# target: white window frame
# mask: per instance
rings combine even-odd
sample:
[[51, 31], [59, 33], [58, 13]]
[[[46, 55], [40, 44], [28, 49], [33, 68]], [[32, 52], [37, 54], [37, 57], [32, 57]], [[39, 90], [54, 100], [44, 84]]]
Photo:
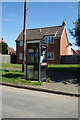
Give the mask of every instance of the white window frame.
[[52, 40], [53, 38], [53, 42], [50, 43], [53, 44], [54, 44], [54, 38], [53, 35], [50, 39]]
[[20, 41], [19, 44], [21, 46], [23, 46], [23, 41]]
[[19, 53], [19, 59], [22, 60], [23, 58], [23, 53]]
[[[48, 60], [55, 60], [54, 59], [54, 52], [48, 52]], [[49, 59], [49, 53], [51, 57], [51, 54], [53, 54], [53, 58], [51, 58]]]
[[[48, 42], [48, 44], [54, 44], [54, 36], [45, 36], [44, 38], [45, 42]], [[53, 37], [53, 42], [51, 42], [51, 40]]]

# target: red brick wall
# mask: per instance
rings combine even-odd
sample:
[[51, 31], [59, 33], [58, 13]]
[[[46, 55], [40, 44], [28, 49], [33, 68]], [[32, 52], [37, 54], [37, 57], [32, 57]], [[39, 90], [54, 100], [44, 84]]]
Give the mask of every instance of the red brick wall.
[[[66, 29], [65, 29], [60, 40], [58, 39], [54, 40], [54, 44], [49, 44], [48, 47], [48, 52], [54, 52], [54, 60], [48, 60], [48, 63], [51, 64], [60, 64], [60, 56], [63, 55], [68, 55], [68, 47], [67, 49], [68, 43], [68, 39], [66, 31]], [[19, 59], [19, 53], [22, 53], [23, 49], [23, 47], [19, 45], [19, 42], [16, 42], [17, 46], [16, 50], [17, 48], [17, 63], [22, 63], [22, 60]]]
[[[54, 52], [54, 60], [48, 60], [48, 63], [51, 64], [59, 64], [60, 62], [60, 55], [59, 57], [60, 53], [59, 47], [60, 49], [59, 45], [60, 47], [59, 43], [60, 44], [59, 42], [61, 41], [59, 39], [55, 39], [57, 40], [54, 40], [54, 44], [49, 44], [48, 47], [48, 51], [50, 52]], [[19, 45], [19, 42], [16, 42], [16, 46], [17, 54], [17, 62], [18, 64], [22, 63], [22, 60], [19, 59], [19, 53], [22, 53], [23, 49], [23, 47]]]
[[48, 63], [51, 64], [59, 64], [60, 62], [60, 49], [59, 51], [60, 45], [60, 41], [61, 40], [58, 39], [54, 40], [54, 44], [49, 44], [48, 48], [48, 52], [54, 52], [54, 60], [48, 60]]
[[68, 55], [68, 39], [66, 31], [66, 29], [65, 29], [62, 35], [62, 38], [60, 40], [60, 55]]

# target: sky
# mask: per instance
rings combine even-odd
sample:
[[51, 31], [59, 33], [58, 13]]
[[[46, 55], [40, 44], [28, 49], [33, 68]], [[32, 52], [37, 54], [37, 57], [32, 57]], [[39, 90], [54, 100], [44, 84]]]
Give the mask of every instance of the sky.
[[[62, 23], [65, 19], [66, 24], [67, 32], [69, 40], [72, 44], [72, 48], [77, 49], [79, 48], [74, 45], [75, 41], [70, 34], [68, 29], [72, 29], [74, 26], [73, 21], [75, 22], [77, 20], [78, 16], [78, 2], [28, 2], [27, 5], [27, 26], [26, 24], [27, 29], [36, 28], [48, 27], [53, 26], [57, 26], [62, 25]], [[16, 45], [15, 41], [18, 36], [23, 29], [24, 19], [24, 2], [2, 2], [2, 35], [0, 33], [0, 39], [1, 39], [3, 35], [4, 39], [4, 41], [9, 45], [7, 46], [13, 47], [16, 51]]]
[[80, 0], [78, 3], [78, 17], [80, 17]]

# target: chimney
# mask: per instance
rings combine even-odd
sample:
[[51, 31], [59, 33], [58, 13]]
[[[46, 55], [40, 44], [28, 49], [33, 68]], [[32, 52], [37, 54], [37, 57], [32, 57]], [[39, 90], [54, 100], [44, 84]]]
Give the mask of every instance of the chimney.
[[2, 40], [5, 40], [3, 38], [2, 36]]
[[59, 31], [56, 31], [55, 36], [56, 38], [56, 36], [58, 32]]
[[66, 26], [66, 24], [64, 20], [62, 23], [63, 26]]
[[42, 32], [42, 29], [40, 27], [40, 32]]

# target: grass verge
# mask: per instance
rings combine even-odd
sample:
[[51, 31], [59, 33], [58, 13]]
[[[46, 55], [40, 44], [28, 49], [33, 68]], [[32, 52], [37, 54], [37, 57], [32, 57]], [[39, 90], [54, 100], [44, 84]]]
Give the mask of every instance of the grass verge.
[[14, 64], [4, 63], [0, 63], [0, 67], [11, 68], [17, 69], [21, 69], [22, 68], [22, 64]]
[[51, 64], [49, 64], [48, 67], [48, 71], [51, 72], [55, 71], [58, 72], [65, 72], [69, 73], [80, 74], [80, 65], [76, 64], [64, 64], [66, 65], [62, 64], [57, 65]]
[[0, 82], [13, 83], [14, 84], [21, 85], [25, 85], [36, 86], [40, 86], [44, 84], [41, 82], [34, 82], [29, 80], [25, 80], [25, 73], [20, 72], [22, 71], [11, 70], [3, 69], [1, 70], [0, 68]]
[[[74, 74], [79, 73], [80, 75], [80, 64], [56, 64], [58, 65], [54, 64], [48, 64], [48, 71], [51, 72], [55, 71], [58, 72], [63, 72], [76, 73]], [[13, 64], [3, 63], [1, 64], [0, 62], [0, 67], [11, 68], [18, 69], [22, 69], [22, 64]]]

